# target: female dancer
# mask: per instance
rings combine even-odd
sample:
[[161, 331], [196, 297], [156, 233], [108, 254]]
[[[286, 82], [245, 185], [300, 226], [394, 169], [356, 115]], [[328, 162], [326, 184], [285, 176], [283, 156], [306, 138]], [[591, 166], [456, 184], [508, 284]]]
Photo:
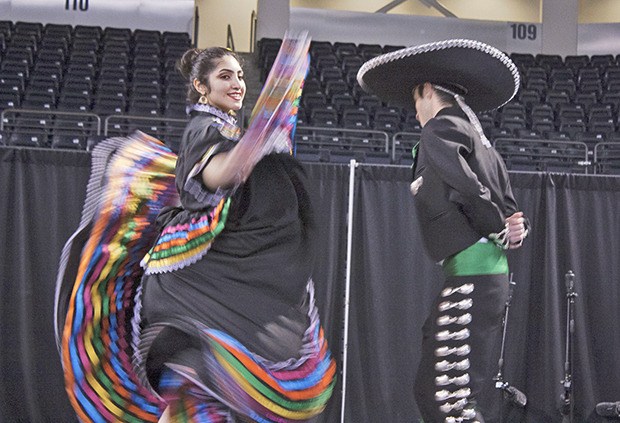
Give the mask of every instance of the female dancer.
[[[303, 168], [290, 154], [290, 134], [275, 122], [278, 129], [266, 132], [251, 127], [242, 138], [233, 113], [241, 108], [246, 88], [238, 55], [224, 48], [192, 49], [182, 57], [178, 67], [187, 79], [190, 120], [184, 133], [173, 173], [180, 204], [162, 209], [157, 219], [159, 235], [142, 262], [144, 274], [136, 295], [133, 329], [136, 379], [152, 396], [128, 382], [111, 393], [103, 393], [85, 382], [100, 375], [90, 367], [100, 365], [97, 360], [81, 360], [81, 336], [70, 335], [82, 315], [60, 301], [59, 308], [68, 307], [62, 350], [64, 367], [73, 370], [66, 378], [68, 392], [81, 420], [110, 421], [157, 420], [160, 412], [151, 412], [149, 419], [141, 412], [154, 404], [165, 411], [159, 421], [233, 422], [238, 421], [282, 422], [305, 421], [322, 412], [335, 384], [335, 362], [330, 356], [315, 306], [311, 275], [315, 233], [315, 218]], [[112, 358], [111, 367], [124, 360]], [[142, 395], [138, 402], [134, 390]], [[83, 293], [78, 287], [73, 295]]]

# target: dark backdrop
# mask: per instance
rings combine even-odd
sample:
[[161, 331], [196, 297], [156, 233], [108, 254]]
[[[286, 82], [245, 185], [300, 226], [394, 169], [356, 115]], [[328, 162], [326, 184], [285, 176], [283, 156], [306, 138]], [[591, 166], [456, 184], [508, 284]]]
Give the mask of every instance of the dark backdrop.
[[[566, 294], [564, 275], [570, 268], [576, 275], [574, 390], [576, 422], [605, 421], [593, 415], [596, 402], [620, 400], [620, 191], [620, 178], [582, 175], [512, 173], [511, 177], [516, 197], [533, 224], [533, 230], [524, 247], [508, 255], [516, 286], [508, 321], [505, 379], [527, 394], [528, 404], [524, 411], [503, 405], [504, 421], [523, 422], [561, 422], [560, 413], [565, 345]], [[63, 244], [78, 225], [91, 159], [87, 153], [47, 150], [0, 148], [0, 219], [3, 223], [0, 239], [0, 422], [71, 422], [76, 420], [64, 392], [62, 371], [53, 336], [53, 304], [56, 268]], [[420, 327], [441, 281], [440, 269], [424, 255], [414, 217], [413, 201], [408, 189], [410, 170], [403, 167], [357, 166], [355, 173], [351, 286], [345, 421], [353, 423], [418, 422], [417, 410], [412, 397], [413, 382], [419, 351]], [[334, 356], [341, 359], [345, 288], [347, 212], [349, 169], [348, 165], [307, 164], [308, 172], [320, 196], [318, 211], [322, 243], [316, 266], [317, 297]], [[342, 377], [335, 394], [320, 422], [340, 422]]]

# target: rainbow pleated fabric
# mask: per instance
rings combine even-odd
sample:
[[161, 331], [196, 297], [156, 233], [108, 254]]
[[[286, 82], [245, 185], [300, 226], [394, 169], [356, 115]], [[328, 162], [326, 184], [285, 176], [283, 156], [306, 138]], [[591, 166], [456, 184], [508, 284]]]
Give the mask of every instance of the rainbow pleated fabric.
[[[165, 206], [177, 204], [178, 198], [174, 182], [175, 155], [159, 141], [138, 132], [131, 137], [105, 140], [97, 146], [93, 154], [92, 171], [80, 227], [63, 249], [57, 291], [57, 341], [60, 347], [67, 394], [80, 420], [84, 422], [156, 422], [164, 405], [139, 380], [133, 366], [134, 349], [131, 342], [138, 315], [134, 316], [135, 299], [142, 272], [140, 261], [155, 241], [157, 234], [155, 220], [160, 210]], [[81, 251], [74, 248], [80, 234], [87, 234]], [[79, 253], [79, 262], [75, 262], [72, 253]]]
[[314, 355], [297, 368], [292, 367], [271, 372], [268, 367], [256, 360], [248, 350], [241, 344], [224, 333], [212, 330], [206, 332], [213, 356], [209, 364], [211, 372], [221, 380], [218, 386], [225, 386], [229, 389], [219, 394], [230, 403], [257, 422], [287, 422], [306, 421], [322, 412], [331, 396], [335, 382], [336, 365], [329, 354], [322, 330], [317, 325], [312, 340], [320, 346]]
[[223, 230], [230, 205], [230, 198], [223, 198], [211, 212], [194, 219], [187, 223], [169, 226], [165, 227], [152, 250], [146, 255], [142, 262], [143, 267], [146, 267], [146, 274], [160, 273], [179, 269], [195, 262], [205, 255], [209, 249], [215, 237]]
[[299, 34], [285, 34], [279, 51], [264, 84], [261, 92], [251, 113], [250, 122], [244, 137], [248, 136], [257, 140], [256, 145], [259, 150], [256, 154], [267, 151], [283, 151], [285, 146], [292, 153], [292, 140], [297, 120], [297, 115], [304, 82], [308, 72], [310, 63], [309, 50], [311, 39], [306, 31]]
[[[168, 364], [168, 370], [164, 372], [159, 387], [162, 397], [176, 407], [170, 410], [172, 420], [176, 422], [220, 422], [221, 414], [230, 410], [262, 423], [290, 423], [307, 421], [322, 412], [331, 396], [336, 382], [336, 364], [330, 353], [319, 319], [318, 311], [315, 305], [313, 283], [308, 283], [309, 305], [309, 325], [304, 335], [301, 358], [279, 362], [270, 362], [253, 353], [240, 342], [224, 332], [206, 327], [198, 322], [188, 321], [167, 324], [198, 333], [203, 343], [202, 354], [210, 381], [204, 384], [192, 368], [182, 365]], [[142, 338], [141, 351], [147, 351], [164, 325], [151, 325]], [[221, 403], [219, 407], [211, 402], [215, 397]]]

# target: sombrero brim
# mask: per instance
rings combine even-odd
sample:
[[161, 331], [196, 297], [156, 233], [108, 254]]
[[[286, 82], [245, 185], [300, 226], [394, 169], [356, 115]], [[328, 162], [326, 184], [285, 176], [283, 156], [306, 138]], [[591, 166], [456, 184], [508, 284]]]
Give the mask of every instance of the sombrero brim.
[[356, 77], [361, 87], [366, 91], [374, 94], [392, 105], [411, 108], [414, 106], [412, 95], [413, 88], [422, 83], [427, 82], [461, 88], [465, 90], [463, 97], [471, 109], [477, 112], [495, 109], [503, 105], [512, 99], [518, 90], [520, 79], [517, 67], [504, 53], [493, 47], [478, 41], [459, 39], [454, 39], [406, 48], [376, 57], [363, 64]]

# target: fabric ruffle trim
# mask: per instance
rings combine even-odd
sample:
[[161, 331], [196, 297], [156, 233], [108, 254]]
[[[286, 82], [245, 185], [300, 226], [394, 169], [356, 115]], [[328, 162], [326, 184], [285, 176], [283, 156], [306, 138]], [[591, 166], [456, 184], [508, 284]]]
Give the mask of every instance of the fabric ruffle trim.
[[197, 176], [204, 170], [210, 158], [214, 156], [219, 150], [220, 142], [210, 147], [199, 162], [195, 164], [191, 171], [188, 175], [183, 188], [187, 192], [192, 195], [195, 199], [206, 207], [213, 207], [217, 205], [226, 197], [230, 197], [234, 193], [235, 189], [225, 189], [219, 188], [214, 192], [210, 191], [200, 182], [194, 179]]
[[161, 210], [179, 202], [174, 182], [174, 170], [177, 158], [162, 142], [141, 133], [135, 133], [128, 137], [104, 140], [95, 147], [92, 157], [92, 167], [80, 227], [63, 248], [55, 303], [56, 329], [68, 398], [80, 421], [128, 421], [157, 422], [164, 405], [142, 384], [134, 371], [130, 346], [132, 334], [126, 324], [134, 306], [134, 297], [141, 276], [140, 261], [158, 236], [155, 220]]
[[153, 274], [164, 273], [180, 269], [198, 261], [208, 252], [215, 237], [224, 229], [230, 205], [230, 198], [222, 200], [210, 213], [197, 217], [192, 217], [189, 222], [166, 226], [160, 235], [155, 245], [143, 259], [141, 265], [145, 270], [145, 274]]
[[[313, 283], [309, 280], [307, 288], [309, 303], [308, 315], [309, 323], [303, 338], [303, 344], [299, 357], [280, 362], [269, 361], [257, 355], [245, 347], [240, 341], [221, 331], [207, 327], [198, 322], [182, 320], [151, 325], [142, 332], [139, 353], [135, 355], [136, 365], [144, 383], [148, 386], [145, 370], [144, 361], [153, 342], [164, 327], [171, 326], [196, 335], [202, 339], [204, 347], [203, 352], [208, 375], [214, 379], [209, 382], [200, 380], [192, 369], [170, 363], [166, 365], [175, 372], [192, 383], [206, 394], [215, 398], [234, 410], [259, 422], [291, 422], [306, 421], [322, 412], [332, 394], [336, 381], [336, 364], [330, 353], [319, 318], [318, 311], [315, 304]], [[159, 392], [165, 396], [166, 392]]]

